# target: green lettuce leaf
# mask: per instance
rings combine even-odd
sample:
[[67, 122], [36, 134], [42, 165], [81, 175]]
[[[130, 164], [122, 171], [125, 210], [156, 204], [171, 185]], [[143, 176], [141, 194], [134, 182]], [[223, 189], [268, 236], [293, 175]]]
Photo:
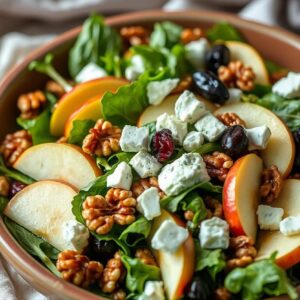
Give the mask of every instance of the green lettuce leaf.
[[211, 153], [215, 151], [221, 151], [221, 145], [218, 143], [213, 142], [204, 144], [201, 146], [196, 150], [192, 152], [199, 153], [201, 155], [208, 154], [206, 153]]
[[76, 120], [74, 121], [73, 122], [73, 126], [68, 139], [68, 142], [75, 145], [82, 146], [82, 143], [84, 139], [89, 132], [89, 129], [93, 127], [95, 123], [95, 121], [91, 120]]
[[2, 214], [9, 201], [9, 199], [3, 196], [0, 196], [0, 215]]
[[206, 32], [206, 34], [209, 40], [213, 42], [218, 40], [229, 41], [236, 41], [245, 42], [244, 38], [242, 36], [238, 31], [237, 29], [227, 22], [226, 21], [222, 21], [222, 22], [217, 23], [211, 28]]

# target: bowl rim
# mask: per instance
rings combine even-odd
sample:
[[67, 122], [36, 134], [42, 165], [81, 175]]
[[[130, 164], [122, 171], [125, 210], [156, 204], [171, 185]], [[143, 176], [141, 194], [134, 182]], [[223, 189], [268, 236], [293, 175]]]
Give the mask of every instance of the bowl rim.
[[[0, 221], [0, 251], [4, 257], [19, 273], [26, 278], [31, 278], [30, 283], [34, 282], [39, 285], [39, 290], [45, 291], [56, 290], [56, 292], [62, 295], [64, 299], [71, 299], [78, 300], [87, 298], [93, 300], [106, 299], [102, 297], [77, 287], [57, 277], [53, 274], [36, 260], [22, 248], [10, 233], [6, 227], [1, 216]], [[251, 24], [251, 29], [275, 38], [284, 42], [295, 48], [300, 50], [300, 37], [284, 29], [278, 27], [261, 24], [253, 21], [242, 19], [235, 15], [229, 13], [205, 11], [206, 10], [196, 11], [187, 10], [172, 12], [167, 12], [160, 10], [151, 10], [144, 12], [135, 12], [109, 17], [105, 19], [108, 25], [116, 26], [129, 23], [133, 20], [145, 20], [154, 22], [162, 20], [167, 18], [172, 21], [180, 20], [180, 21], [200, 19], [204, 21], [216, 22], [225, 19], [230, 23], [246, 30]], [[0, 98], [9, 85], [17, 76], [31, 61], [39, 58], [58, 46], [74, 39], [80, 32], [81, 26], [77, 27], [59, 35], [51, 41], [40, 47], [27, 56], [21, 63], [11, 69], [3, 78], [0, 83]]]

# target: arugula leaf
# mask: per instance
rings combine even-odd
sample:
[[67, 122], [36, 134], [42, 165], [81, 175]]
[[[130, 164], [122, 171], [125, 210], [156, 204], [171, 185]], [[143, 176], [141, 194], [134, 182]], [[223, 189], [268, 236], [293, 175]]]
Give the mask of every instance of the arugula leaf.
[[89, 132], [89, 129], [93, 127], [95, 123], [95, 121], [91, 120], [76, 120], [74, 121], [73, 122], [73, 126], [68, 139], [68, 142], [75, 145], [82, 146], [82, 143], [85, 137]]
[[74, 78], [81, 71], [83, 67], [92, 62], [102, 67], [106, 67], [108, 64], [108, 60], [113, 59], [115, 65], [114, 57], [119, 55], [121, 48], [121, 38], [117, 32], [109, 26], [105, 25], [103, 16], [94, 14], [85, 21], [83, 25], [82, 30], [77, 39], [69, 54], [69, 63], [68, 61], [70, 75]]
[[120, 240], [124, 242], [127, 246], [132, 247], [138, 246], [137, 245], [137, 244], [145, 239], [149, 236], [151, 228], [151, 222], [146, 219], [145, 217], [141, 216], [135, 222], [130, 225], [123, 231], [119, 237]]
[[208, 143], [204, 144], [198, 149], [192, 152], [199, 153], [201, 155], [202, 155], [216, 151], [220, 151], [221, 149], [221, 145], [219, 143], [211, 142], [212, 143]]
[[264, 62], [268, 72], [270, 74], [280, 71], [288, 71], [287, 69], [279, 65], [274, 62], [269, 60], [265, 60]]
[[44, 265], [52, 272], [56, 275], [60, 277], [61, 275], [57, 270], [52, 260], [56, 260], [59, 253], [59, 251], [51, 245], [41, 238], [35, 235], [26, 229], [4, 216], [4, 222], [6, 226], [11, 233], [21, 246], [28, 252], [34, 256], [39, 258]]
[[112, 166], [109, 164], [107, 159], [103, 157], [98, 157], [96, 158], [96, 162], [98, 166], [98, 167], [102, 169], [106, 172], [112, 169]]
[[244, 268], [236, 268], [227, 275], [225, 279], [225, 287], [231, 292], [235, 294], [241, 294], [242, 299], [247, 300], [259, 300], [263, 295], [274, 296], [278, 296], [284, 294], [288, 294], [291, 299], [298, 299], [298, 295], [295, 289], [290, 283], [284, 270], [277, 266], [275, 262], [275, 258], [271, 256], [271, 258], [255, 262]]
[[136, 153], [124, 152], [118, 152], [118, 153], [111, 155], [108, 159], [108, 163], [113, 167], [120, 163], [120, 162], [124, 162], [129, 163], [129, 162], [131, 159]]
[[272, 86], [270, 85], [262, 85], [256, 84], [253, 90], [251, 90], [251, 94], [256, 96], [258, 97], [262, 97], [266, 95], [267, 94], [272, 92]]
[[121, 258], [124, 265], [127, 270], [126, 283], [126, 287], [129, 291], [133, 293], [140, 294], [143, 292], [145, 283], [147, 281], [160, 281], [160, 270], [158, 267], [151, 265], [147, 265], [143, 263], [140, 259], [135, 258], [131, 258], [125, 255], [122, 255]]
[[227, 22], [226, 21], [222, 21], [218, 23], [216, 23], [211, 29], [207, 30], [206, 34], [209, 40], [214, 42], [215, 41], [219, 40], [228, 41], [236, 41], [245, 42], [245, 41], [241, 34], [237, 31], [237, 29]]
[[5, 197], [1, 196], [0, 197], [0, 215], [2, 214], [7, 205], [9, 201], [9, 199]]
[[222, 193], [222, 187], [220, 186], [213, 185], [212, 183], [208, 182], [201, 182], [187, 189], [176, 196], [168, 196], [164, 197], [161, 201], [161, 206], [171, 212], [176, 212], [178, 208], [179, 203], [184, 200], [187, 195], [191, 192], [197, 189], [198, 189], [213, 193], [218, 193], [218, 194]]

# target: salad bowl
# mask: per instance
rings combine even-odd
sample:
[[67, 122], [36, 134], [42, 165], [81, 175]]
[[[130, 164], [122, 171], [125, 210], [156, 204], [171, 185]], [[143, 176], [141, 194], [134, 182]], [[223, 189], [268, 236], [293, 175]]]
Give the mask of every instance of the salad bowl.
[[[119, 31], [121, 27], [138, 25], [150, 29], [155, 22], [171, 21], [186, 28], [201, 27], [204, 31], [221, 21], [226, 21], [239, 31], [248, 43], [254, 47], [261, 57], [272, 62], [272, 66], [279, 65], [293, 72], [300, 72], [300, 62], [298, 58], [300, 49], [300, 40], [298, 36], [278, 28], [266, 26], [257, 23], [244, 20], [232, 15], [220, 13], [201, 11], [197, 12], [192, 11], [168, 13], [159, 11], [133, 13], [107, 18], [106, 23]], [[20, 95], [39, 89], [45, 85], [49, 78], [41, 73], [30, 71], [27, 66], [33, 61], [41, 61], [49, 52], [55, 57], [54, 68], [63, 76], [68, 78], [68, 54], [80, 32], [83, 28], [79, 27], [60, 35], [51, 42], [32, 53], [20, 64], [11, 70], [2, 81], [0, 85], [0, 114], [1, 118], [0, 141], [8, 133], [16, 130], [17, 126], [15, 121], [18, 116], [16, 101]], [[0, 222], [0, 248], [2, 256], [35, 288], [46, 295], [53, 298], [70, 300], [89, 299], [94, 300], [106, 298], [75, 286], [54, 275], [37, 261], [20, 246], [8, 229], [7, 223], [1, 217]], [[282, 152], [291, 157], [289, 163], [283, 163], [278, 159], [278, 166], [283, 177], [287, 177], [292, 169], [294, 156], [294, 143], [290, 134], [286, 135], [286, 125], [280, 125], [280, 129], [273, 129], [279, 137], [283, 135], [286, 139], [286, 147], [275, 143], [273, 154], [267, 153], [272, 157], [280, 157]], [[257, 111], [251, 112], [253, 103], [249, 103], [250, 107], [246, 109], [234, 108], [245, 120], [249, 127], [260, 126], [264, 124], [264, 117], [268, 121], [272, 132], [273, 116], [269, 117], [268, 109], [261, 109]], [[259, 172], [261, 161], [253, 153], [247, 155], [247, 160], [242, 161], [231, 169], [233, 175], [238, 172], [239, 168], [256, 165], [248, 168], [254, 172]], [[241, 226], [234, 221], [234, 213], [229, 212], [229, 204], [227, 211], [224, 205], [224, 214], [232, 231], [239, 232]], [[137, 123], [139, 127], [151, 122], [156, 112], [144, 110]], [[76, 178], [76, 168], [69, 172], [74, 172], [74, 179], [68, 187], [74, 193], [83, 188], [86, 184], [81, 182], [80, 178]], [[62, 129], [59, 125], [51, 127], [51, 134], [60, 135], [69, 134], [72, 130], [72, 124]], [[28, 167], [26, 162], [34, 155], [29, 156], [13, 165], [17, 170], [24, 170]], [[283, 255], [279, 264], [289, 268], [298, 261], [296, 257], [292, 263]], [[246, 58], [249, 62], [258, 60], [255, 53], [245, 51]], [[114, 91], [121, 86], [129, 82], [121, 78], [111, 90]], [[226, 108], [217, 106], [211, 109], [221, 113], [227, 113]], [[91, 167], [92, 176], [99, 176], [102, 172]], [[61, 120], [67, 117], [63, 114], [57, 117], [56, 124], [60, 124]], [[224, 189], [231, 184], [229, 174], [224, 185]], [[56, 184], [63, 184], [65, 175], [63, 173]], [[257, 118], [262, 118], [262, 122], [254, 122], [252, 117], [257, 114]], [[250, 229], [246, 234], [252, 237], [257, 231]], [[223, 193], [228, 202], [232, 201], [229, 194]], [[264, 83], [264, 71], [257, 73], [262, 76], [261, 83]], [[77, 152], [74, 150], [62, 145], [58, 147], [66, 147], [65, 151]], [[37, 158], [41, 150], [37, 150], [34, 157]], [[264, 158], [264, 154], [262, 150], [262, 156], [267, 164], [268, 157]], [[251, 221], [246, 221], [247, 225], [251, 227]], [[284, 295], [277, 299], [288, 299]], [[232, 107], [239, 106], [235, 103], [231, 103]], [[80, 160], [82, 156], [78, 155], [76, 161]], [[27, 243], [34, 243], [28, 238]], [[210, 105], [205, 102], [208, 110]], [[163, 113], [161, 108], [159, 115]], [[38, 180], [46, 178], [34, 178]], [[5, 214], [9, 215], [8, 209]], [[230, 48], [230, 41], [227, 46]], [[0, 167], [0, 176], [2, 171]], [[187, 273], [191, 271], [187, 269]]]

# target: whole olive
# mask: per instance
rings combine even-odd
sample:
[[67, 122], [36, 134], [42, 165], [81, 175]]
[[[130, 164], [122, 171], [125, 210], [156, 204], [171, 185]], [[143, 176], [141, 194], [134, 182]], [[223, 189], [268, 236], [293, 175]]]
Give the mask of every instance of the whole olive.
[[223, 44], [219, 44], [212, 47], [212, 48], [208, 50], [205, 57], [205, 61], [206, 69], [216, 74], [219, 67], [223, 65], [227, 66], [230, 60], [230, 52], [228, 48], [228, 47]]
[[205, 98], [213, 102], [220, 103], [218, 104], [223, 104], [225, 101], [229, 99], [229, 94], [228, 90], [225, 86], [216, 76], [216, 75], [211, 72], [199, 71], [198, 71], [193, 74], [193, 80], [196, 90]]
[[247, 153], [248, 145], [248, 140], [247, 136], [243, 127], [239, 125], [233, 125], [235, 126], [228, 127], [223, 135], [221, 139], [221, 147], [224, 152], [228, 155], [234, 159], [236, 159], [246, 154]]
[[110, 240], [99, 240], [93, 236], [92, 236], [90, 241], [88, 253], [89, 257], [95, 260], [98, 260], [102, 262], [105, 262], [114, 256], [115, 253], [118, 249], [118, 247], [114, 241]]
[[200, 274], [196, 275], [191, 282], [185, 289], [185, 295], [184, 299], [191, 300], [195, 299], [200, 300], [209, 300], [214, 298], [214, 283], [213, 283], [211, 278], [208, 274], [204, 274], [204, 272], [202, 272], [201, 276]]
[[300, 129], [299, 129], [295, 131], [294, 130], [293, 135], [295, 143], [296, 153], [294, 162], [293, 171], [296, 172], [300, 172]]

